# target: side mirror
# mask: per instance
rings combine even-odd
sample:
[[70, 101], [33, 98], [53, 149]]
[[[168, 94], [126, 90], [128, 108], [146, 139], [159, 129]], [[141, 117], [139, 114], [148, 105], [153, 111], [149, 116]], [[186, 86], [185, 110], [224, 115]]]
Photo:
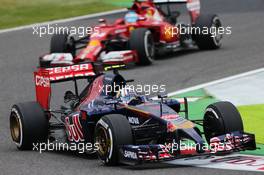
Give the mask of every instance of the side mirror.
[[126, 83], [129, 83], [134, 82], [134, 79], [130, 79], [126, 80]]
[[109, 100], [111, 101], [106, 101], [105, 104], [107, 105], [111, 105], [119, 103], [119, 101], [117, 100]]
[[165, 93], [158, 93], [158, 98], [163, 99], [163, 98], [167, 98], [169, 96]]

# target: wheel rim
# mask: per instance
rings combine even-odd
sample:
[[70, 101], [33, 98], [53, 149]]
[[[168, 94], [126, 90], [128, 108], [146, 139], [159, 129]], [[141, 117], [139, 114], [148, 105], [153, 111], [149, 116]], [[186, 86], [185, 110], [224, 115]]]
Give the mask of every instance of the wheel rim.
[[218, 31], [221, 26], [222, 28], [221, 22], [216, 16], [213, 20], [212, 27], [214, 27], [216, 30], [216, 34], [213, 38], [214, 43], [218, 46], [222, 45], [221, 44], [221, 39], [223, 38], [223, 34], [220, 34]]
[[152, 39], [151, 32], [149, 31], [147, 31], [145, 38], [145, 49], [146, 55], [150, 61], [152, 61], [154, 56], [154, 53], [155, 51], [153, 37]]
[[97, 151], [100, 157], [105, 158], [106, 158], [109, 151], [111, 147], [111, 140], [108, 134], [107, 133], [106, 129], [102, 127], [98, 127], [100, 128], [98, 129], [95, 141], [97, 141], [94, 143], [98, 143], [99, 147], [98, 151]]
[[14, 142], [18, 143], [20, 142], [21, 134], [21, 129], [20, 120], [15, 113], [12, 113], [10, 119], [10, 124], [11, 136]]

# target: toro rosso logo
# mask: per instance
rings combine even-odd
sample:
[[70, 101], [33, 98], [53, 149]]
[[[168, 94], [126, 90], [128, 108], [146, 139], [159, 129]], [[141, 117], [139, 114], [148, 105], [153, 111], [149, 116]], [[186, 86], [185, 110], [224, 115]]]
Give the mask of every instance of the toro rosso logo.
[[68, 132], [68, 140], [71, 141], [79, 142], [80, 141], [84, 141], [84, 135], [83, 137], [82, 127], [80, 123], [79, 116], [79, 114], [76, 114], [71, 117], [72, 121], [72, 125], [70, 122], [70, 117], [66, 117], [65, 120], [66, 128]]
[[49, 78], [42, 76], [36, 75], [35, 80], [36, 86], [49, 87], [50, 87], [50, 83]]

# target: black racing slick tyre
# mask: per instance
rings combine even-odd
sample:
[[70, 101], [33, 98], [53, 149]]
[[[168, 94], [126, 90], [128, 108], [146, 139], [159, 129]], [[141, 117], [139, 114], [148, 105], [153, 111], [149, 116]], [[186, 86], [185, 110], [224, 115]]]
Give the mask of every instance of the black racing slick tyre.
[[18, 149], [23, 150], [27, 150], [32, 149], [34, 143], [35, 144], [43, 142], [46, 142], [48, 137], [48, 120], [41, 106], [36, 102], [26, 102], [24, 103], [19, 103], [12, 106], [10, 117], [10, 128], [11, 136], [13, 141], [17, 146]]
[[50, 53], [71, 53], [73, 57], [75, 57], [76, 51], [75, 45], [75, 41], [73, 37], [72, 37], [67, 34], [54, 34], [51, 39], [50, 46]]
[[224, 35], [219, 32], [220, 30], [218, 29], [222, 27], [222, 25], [221, 21], [217, 15], [213, 14], [208, 14], [210, 15], [200, 15], [197, 19], [194, 25], [193, 24], [192, 35], [193, 39], [196, 43], [200, 50], [208, 50], [217, 49], [221, 47], [221, 40], [223, 36]]
[[217, 102], [208, 106], [206, 109], [204, 116], [203, 126], [205, 137], [208, 143], [209, 143], [211, 138], [217, 136], [218, 136], [235, 131], [243, 131], [243, 124], [240, 113], [237, 109], [232, 103], [223, 101], [224, 102]]
[[153, 60], [155, 56], [155, 45], [153, 36], [150, 30], [149, 30], [145, 28], [139, 28], [134, 30], [133, 30], [130, 37], [129, 44], [131, 50], [135, 50], [137, 53], [139, 61], [138, 64], [141, 65], [149, 65], [153, 63]]
[[97, 153], [99, 157], [104, 163], [104, 164], [112, 166], [120, 164], [119, 163], [119, 150], [120, 146], [129, 144], [133, 144], [132, 132], [131, 127], [126, 117], [122, 115], [118, 114], [112, 114], [103, 117], [99, 120], [96, 126], [95, 131], [95, 143], [99, 145], [98, 148]]

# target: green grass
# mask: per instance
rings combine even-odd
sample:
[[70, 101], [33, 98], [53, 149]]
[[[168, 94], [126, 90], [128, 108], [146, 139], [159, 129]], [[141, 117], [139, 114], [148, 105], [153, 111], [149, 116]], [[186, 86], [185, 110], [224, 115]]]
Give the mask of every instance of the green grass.
[[[241, 114], [244, 126], [244, 130], [247, 132], [255, 134], [257, 145], [260, 149], [258, 150], [241, 152], [247, 154], [264, 155], [264, 104], [260, 105], [258, 105], [242, 106], [238, 107], [238, 109]], [[219, 101], [202, 89], [197, 90], [184, 93], [173, 97], [171, 98], [192, 97], [200, 97], [199, 101], [189, 103], [189, 118], [192, 119], [202, 119], [203, 117], [204, 111], [205, 109], [208, 105], [217, 101]]]
[[129, 7], [133, 4], [133, 0], [112, 0], [108, 2], [110, 3], [117, 6], [124, 7]]
[[260, 143], [264, 144], [264, 105], [262, 104], [263, 105], [258, 105], [242, 106], [238, 107], [239, 110], [242, 116], [244, 125], [245, 131], [253, 133], [255, 133], [257, 142]]
[[[192, 120], [196, 120], [203, 119], [204, 112], [206, 108], [208, 105], [217, 101], [215, 98], [206, 93], [203, 89], [198, 89], [200, 90], [196, 90], [185, 93], [180, 94], [172, 97], [173, 98], [193, 97], [197, 97], [200, 99], [194, 102], [190, 102], [188, 103], [188, 107], [189, 119]], [[197, 125], [197, 127], [201, 130], [203, 130], [202, 126]], [[182, 105], [181, 108], [184, 109], [184, 105]]]
[[205, 109], [208, 105], [217, 101], [215, 98], [207, 94], [203, 89], [199, 89], [199, 90], [192, 91], [175, 96], [176, 97], [180, 98], [187, 97], [197, 97], [200, 99], [194, 102], [189, 102], [188, 104], [189, 109], [189, 113], [190, 119], [202, 119]]
[[113, 4], [106, 0], [0, 0], [0, 29], [13, 27], [40, 22], [66, 18], [100, 12], [121, 8]]

